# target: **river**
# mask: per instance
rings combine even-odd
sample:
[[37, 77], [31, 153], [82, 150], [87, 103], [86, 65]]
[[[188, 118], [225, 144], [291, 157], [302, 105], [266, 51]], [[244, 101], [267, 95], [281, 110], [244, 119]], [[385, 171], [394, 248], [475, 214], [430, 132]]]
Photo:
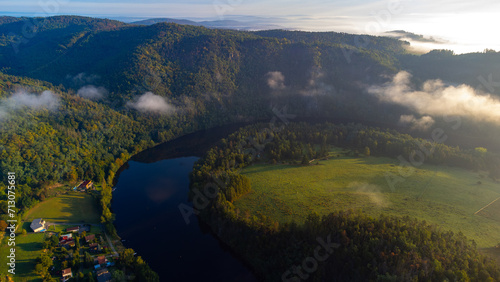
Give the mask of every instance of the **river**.
[[222, 243], [209, 232], [208, 228], [201, 223], [195, 215], [188, 218], [191, 223], [187, 224], [178, 207], [181, 204], [192, 206], [188, 201], [189, 175], [195, 162], [212, 146], [221, 138], [236, 130], [239, 126], [235, 125], [197, 132], [163, 144], [138, 154], [120, 169], [113, 194], [112, 209], [116, 215], [115, 226], [126, 247], [134, 249], [160, 276], [160, 281], [257, 281], [249, 269]]

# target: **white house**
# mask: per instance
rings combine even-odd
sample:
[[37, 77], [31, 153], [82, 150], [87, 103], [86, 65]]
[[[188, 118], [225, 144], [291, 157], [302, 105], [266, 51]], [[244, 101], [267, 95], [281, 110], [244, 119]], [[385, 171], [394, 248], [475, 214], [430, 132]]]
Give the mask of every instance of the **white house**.
[[45, 221], [43, 219], [39, 218], [40, 219], [34, 219], [31, 224], [30, 226], [33, 231], [36, 232], [41, 232], [45, 231], [46, 227], [45, 226]]

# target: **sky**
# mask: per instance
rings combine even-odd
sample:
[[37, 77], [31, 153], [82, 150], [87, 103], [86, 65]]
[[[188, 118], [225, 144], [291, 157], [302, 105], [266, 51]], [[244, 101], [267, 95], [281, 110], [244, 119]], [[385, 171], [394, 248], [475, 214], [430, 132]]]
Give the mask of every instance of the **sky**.
[[[261, 0], [148, 0], [105, 0], [101, 1], [81, 0], [22, 0], [6, 1], [0, 0], [0, 14], [19, 16], [81, 15], [99, 17], [127, 19], [140, 19], [160, 17], [179, 18], [195, 20], [216, 20], [229, 19], [262, 21], [288, 28], [312, 31], [336, 31], [353, 33], [378, 35], [390, 30], [402, 30], [442, 39], [446, 44], [433, 45], [411, 42], [414, 46], [426, 48], [451, 49], [458, 53], [481, 51], [488, 49], [500, 50], [500, 37], [496, 36], [495, 27], [500, 25], [500, 1], [494, 0], [465, 1], [461, 0], [313, 0], [306, 1], [290, 0], [265, 1]], [[260, 17], [258, 19], [243, 16]]]

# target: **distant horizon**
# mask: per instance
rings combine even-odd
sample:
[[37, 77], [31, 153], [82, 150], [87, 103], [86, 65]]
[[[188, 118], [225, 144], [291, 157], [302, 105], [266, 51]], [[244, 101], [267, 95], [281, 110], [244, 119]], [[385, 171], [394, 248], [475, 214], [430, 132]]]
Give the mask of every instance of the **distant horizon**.
[[[39, 7], [37, 12], [4, 11], [0, 11], [1, 16], [24, 17], [79, 16], [116, 20], [128, 23], [144, 20], [160, 18], [168, 18], [180, 20], [188, 20], [197, 22], [223, 20], [234, 20], [245, 23], [268, 25], [272, 27], [257, 30], [276, 29], [296, 30], [314, 32], [344, 32], [354, 34], [365, 34], [377, 36], [386, 36], [386, 32], [397, 30], [402, 30], [429, 38], [438, 38], [442, 42], [421, 42], [405, 38], [401, 39], [410, 42], [415, 51], [426, 52], [435, 49], [443, 49], [452, 50], [457, 54], [482, 52], [487, 49], [500, 51], [500, 39], [493, 36], [487, 29], [494, 26], [491, 21], [489, 25], [482, 25], [478, 30], [466, 21], [461, 21], [461, 26], [455, 34], [450, 33], [445, 30], [462, 16], [452, 13], [430, 18], [428, 15], [414, 14], [404, 15], [404, 9], [398, 6], [391, 6], [390, 2], [399, 5], [408, 4], [404, 1], [393, 0], [379, 5], [371, 4], [373, 9], [362, 16], [340, 16], [336, 15], [326, 16], [309, 15], [304, 10], [304, 14], [282, 15], [276, 15], [230, 14], [237, 11], [236, 7], [222, 6], [222, 8], [214, 6], [212, 10], [203, 14], [187, 13], [183, 16], [179, 14], [164, 13], [146, 14], [142, 13], [130, 14], [106, 13], [74, 12], [62, 9], [62, 5], [55, 7], [43, 9]], [[495, 14], [475, 14], [471, 22], [481, 26], [481, 21], [490, 21]], [[415, 18], [415, 23], [411, 23], [411, 18]], [[56, 3], [62, 2], [67, 0], [57, 0]], [[377, 10], [378, 6], [386, 9]], [[352, 14], [359, 14], [359, 10]], [[364, 2], [361, 0], [353, 2]], [[436, 24], [440, 22], [446, 24]], [[215, 1], [213, 5], [219, 1]]]

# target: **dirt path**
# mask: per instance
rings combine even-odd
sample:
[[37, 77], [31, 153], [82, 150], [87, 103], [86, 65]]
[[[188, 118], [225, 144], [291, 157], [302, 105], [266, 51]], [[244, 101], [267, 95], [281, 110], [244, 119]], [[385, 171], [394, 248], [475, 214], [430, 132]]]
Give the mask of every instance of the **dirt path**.
[[119, 256], [117, 251], [115, 250], [114, 246], [111, 241], [107, 233], [105, 231], [104, 233], [110, 247], [112, 250], [114, 254], [112, 254], [116, 257], [118, 257]]
[[489, 206], [494, 203], [498, 200], [500, 199], [500, 197], [499, 197], [487, 205], [483, 207], [479, 210], [474, 213], [475, 216], [477, 214]]

